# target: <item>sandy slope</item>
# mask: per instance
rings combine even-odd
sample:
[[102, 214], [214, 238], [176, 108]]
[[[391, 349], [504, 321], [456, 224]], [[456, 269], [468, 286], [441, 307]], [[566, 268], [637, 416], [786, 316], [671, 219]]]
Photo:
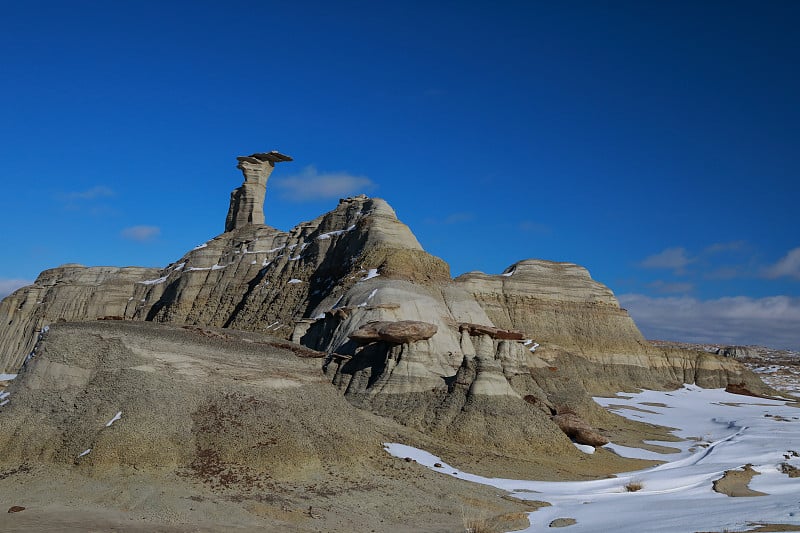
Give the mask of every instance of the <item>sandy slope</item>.
[[383, 442], [403, 442], [434, 450], [453, 462], [489, 471], [516, 472], [519, 477], [578, 479], [638, 468], [646, 462], [622, 459], [607, 451], [569, 462], [550, 456], [520, 462], [499, 456], [486, 456], [453, 442], [434, 441], [395, 422], [351, 406], [319, 370], [321, 360], [278, 347], [282, 341], [260, 334], [126, 322], [56, 324], [37, 349], [37, 355], [11, 384], [9, 402], [0, 412], [0, 503], [26, 508], [19, 513], [0, 513], [0, 530], [7, 531], [217, 531], [221, 530], [320, 531], [458, 531], [469, 517], [494, 518], [500, 530], [524, 527], [524, 513], [532, 504], [505, 498], [503, 491], [440, 475], [416, 463], [390, 457], [382, 449]]

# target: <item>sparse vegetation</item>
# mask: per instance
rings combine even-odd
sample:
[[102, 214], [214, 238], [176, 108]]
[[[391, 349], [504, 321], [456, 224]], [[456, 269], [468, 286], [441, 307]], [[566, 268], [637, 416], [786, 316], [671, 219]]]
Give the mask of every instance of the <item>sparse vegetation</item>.
[[636, 492], [642, 489], [643, 488], [643, 484], [641, 482], [637, 481], [631, 481], [625, 485], [625, 488], [627, 492]]
[[465, 533], [494, 533], [494, 531], [488, 526], [484, 520], [473, 520], [465, 523]]
[[467, 510], [462, 505], [461, 514], [465, 533], [494, 533], [488, 524], [486, 518], [481, 514], [476, 516], [474, 512], [475, 511]]

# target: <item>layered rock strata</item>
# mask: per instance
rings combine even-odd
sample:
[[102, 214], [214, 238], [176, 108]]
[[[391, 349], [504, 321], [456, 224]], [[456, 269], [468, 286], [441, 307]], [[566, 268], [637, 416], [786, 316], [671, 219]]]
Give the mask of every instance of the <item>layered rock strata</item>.
[[[44, 272], [34, 284], [17, 291], [0, 303], [0, 372], [15, 373], [30, 352], [41, 328], [59, 320], [114, 318], [260, 331], [280, 336], [327, 355], [324, 362], [330, 380], [350, 402], [425, 432], [507, 452], [523, 454], [541, 448], [577, 453], [551, 418], [560, 408], [567, 408], [592, 425], [608, 418], [589, 397], [642, 387], [666, 388], [688, 383], [717, 387], [740, 383], [756, 393], [767, 388], [737, 361], [706, 353], [649, 346], [609, 288], [593, 280], [586, 269], [574, 264], [534, 260], [516, 262], [499, 276], [473, 272], [451, 279], [448, 264], [426, 252], [385, 201], [361, 196], [344, 199], [330, 212], [285, 232], [258, 223], [257, 196], [243, 196], [231, 205], [226, 232], [194, 248], [162, 270], [67, 266]], [[240, 159], [240, 168], [255, 175], [254, 184], [274, 162], [255, 155]]]

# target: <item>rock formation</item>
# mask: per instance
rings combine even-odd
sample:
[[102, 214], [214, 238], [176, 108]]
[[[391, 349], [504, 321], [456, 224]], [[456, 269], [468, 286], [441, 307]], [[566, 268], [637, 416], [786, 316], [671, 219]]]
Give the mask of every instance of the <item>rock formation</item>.
[[229, 210], [226, 218], [225, 231], [227, 232], [251, 224], [264, 225], [263, 207], [267, 182], [277, 162], [293, 161], [291, 157], [273, 151], [266, 153], [258, 153], [247, 156], [241, 156], [236, 159], [240, 162], [237, 167], [243, 172], [244, 178], [243, 184], [231, 193]]
[[755, 347], [745, 346], [726, 346], [719, 348], [716, 352], [717, 354], [725, 357], [729, 357], [738, 359], [759, 357], [759, 352]]
[[246, 182], [233, 195], [224, 233], [197, 247], [160, 271], [150, 269], [65, 266], [43, 272], [33, 285], [18, 290], [0, 303], [0, 372], [16, 372], [30, 353], [42, 328], [60, 320], [94, 320], [105, 317], [259, 331], [288, 339], [323, 354], [329, 379], [351, 403], [432, 435], [508, 454], [529, 455], [537, 451], [578, 453], [551, 417], [563, 407], [593, 426], [611, 417], [593, 403], [590, 394], [607, 394], [638, 387], [665, 388], [690, 383], [714, 387], [741, 383], [757, 393], [767, 388], [737, 361], [702, 352], [654, 347], [647, 343], [609, 288], [593, 280], [586, 269], [574, 264], [534, 260], [516, 262], [498, 276], [472, 272], [452, 280], [447, 263], [427, 253], [384, 200], [360, 196], [344, 199], [330, 212], [285, 232], [263, 225], [263, 191], [274, 162], [290, 159], [274, 152], [239, 158]]

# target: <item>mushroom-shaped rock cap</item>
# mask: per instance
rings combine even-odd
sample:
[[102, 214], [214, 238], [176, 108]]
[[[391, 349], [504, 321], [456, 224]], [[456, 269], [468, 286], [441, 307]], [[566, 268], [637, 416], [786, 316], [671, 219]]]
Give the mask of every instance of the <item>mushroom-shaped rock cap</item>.
[[462, 323], [459, 327], [459, 331], [467, 331], [470, 336], [487, 335], [494, 339], [503, 340], [520, 340], [524, 339], [524, 334], [518, 331], [502, 329], [492, 326], [469, 323]]
[[383, 341], [396, 344], [404, 344], [429, 339], [436, 333], [438, 329], [436, 325], [427, 322], [406, 320], [404, 321], [381, 321], [368, 323], [357, 330], [349, 334], [348, 337], [357, 342], [363, 344], [367, 344], [372, 342]]
[[240, 162], [247, 162], [255, 164], [263, 162], [267, 162], [272, 166], [278, 162], [286, 162], [293, 161], [293, 158], [277, 151], [269, 151], [271, 152], [259, 153], [255, 153], [248, 156], [240, 156], [236, 158]]

